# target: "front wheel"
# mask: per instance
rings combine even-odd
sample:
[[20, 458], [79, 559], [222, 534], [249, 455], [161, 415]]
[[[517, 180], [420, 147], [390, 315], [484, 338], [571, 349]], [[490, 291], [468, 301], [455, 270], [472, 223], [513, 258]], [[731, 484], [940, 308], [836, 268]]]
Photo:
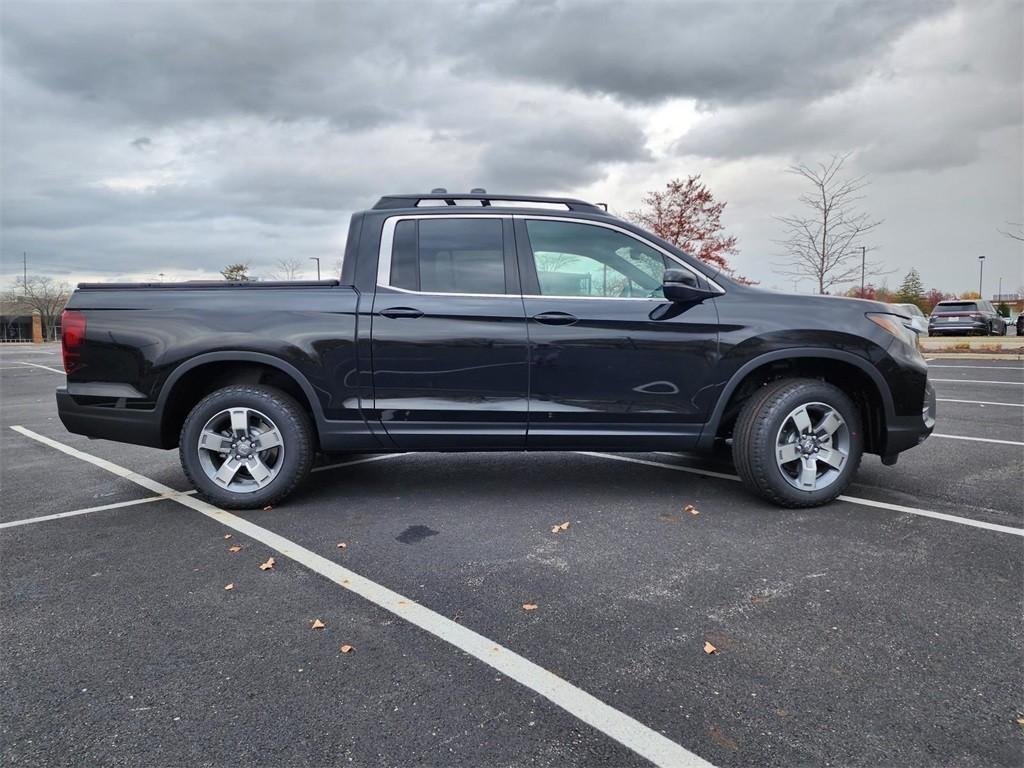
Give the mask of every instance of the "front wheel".
[[733, 456], [738, 473], [746, 484], [760, 496], [781, 506], [794, 508], [819, 506], [833, 500], [847, 488], [860, 463], [864, 445], [859, 415], [849, 396], [833, 385], [815, 379], [787, 379], [768, 384], [749, 399], [738, 417], [733, 436]]
[[187, 477], [202, 495], [218, 506], [231, 509], [257, 508], [276, 503], [288, 495], [309, 472], [314, 456], [313, 430], [308, 415], [292, 397], [275, 388], [258, 385], [234, 385], [215, 391], [197, 404], [188, 415], [181, 431], [179, 449], [182, 467]]

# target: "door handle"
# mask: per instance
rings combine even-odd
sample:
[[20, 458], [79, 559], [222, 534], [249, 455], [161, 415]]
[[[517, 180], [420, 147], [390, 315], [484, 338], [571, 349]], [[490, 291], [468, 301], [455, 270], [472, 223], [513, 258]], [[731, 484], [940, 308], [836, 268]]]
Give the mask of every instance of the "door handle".
[[417, 309], [408, 307], [393, 307], [380, 311], [380, 316], [396, 319], [400, 319], [404, 318], [413, 319], [422, 317], [423, 312]]
[[538, 323], [550, 325], [570, 325], [575, 324], [579, 319], [575, 316], [566, 312], [553, 311], [536, 314], [531, 318]]

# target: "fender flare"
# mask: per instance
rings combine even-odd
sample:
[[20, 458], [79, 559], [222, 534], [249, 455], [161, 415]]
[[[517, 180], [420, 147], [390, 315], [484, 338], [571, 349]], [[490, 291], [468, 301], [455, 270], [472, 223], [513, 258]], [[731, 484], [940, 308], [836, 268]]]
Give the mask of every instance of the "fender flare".
[[310, 404], [318, 428], [324, 421], [322, 405], [313, 386], [299, 370], [289, 363], [270, 354], [247, 351], [218, 351], [202, 354], [191, 358], [177, 366], [165, 380], [157, 399], [156, 408], [163, 418], [166, 402], [178, 381], [188, 372], [202, 365], [215, 362], [250, 362], [264, 364], [275, 368], [286, 374], [296, 382], [302, 390]]
[[747, 375], [766, 364], [779, 360], [798, 358], [823, 358], [851, 364], [869, 376], [878, 390], [883, 404], [887, 423], [894, 417], [895, 409], [889, 385], [879, 371], [865, 359], [851, 353], [833, 349], [815, 348], [799, 348], [771, 351], [758, 356], [746, 362], [731, 376], [721, 393], [709, 418], [702, 431], [699, 443], [702, 448], [709, 449], [712, 445], [720, 424], [725, 408], [734, 392]]

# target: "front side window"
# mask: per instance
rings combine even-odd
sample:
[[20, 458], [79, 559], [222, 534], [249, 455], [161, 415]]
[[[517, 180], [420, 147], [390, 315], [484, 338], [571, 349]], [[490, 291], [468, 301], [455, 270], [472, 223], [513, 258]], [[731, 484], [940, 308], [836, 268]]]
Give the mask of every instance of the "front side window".
[[605, 227], [562, 221], [528, 220], [526, 224], [541, 294], [548, 296], [646, 298], [660, 296], [664, 270], [669, 266], [664, 255], [636, 239]]
[[505, 294], [505, 271], [501, 220], [492, 218], [456, 219], [438, 218], [399, 221], [395, 228], [389, 284], [394, 287], [425, 292], [479, 294]]

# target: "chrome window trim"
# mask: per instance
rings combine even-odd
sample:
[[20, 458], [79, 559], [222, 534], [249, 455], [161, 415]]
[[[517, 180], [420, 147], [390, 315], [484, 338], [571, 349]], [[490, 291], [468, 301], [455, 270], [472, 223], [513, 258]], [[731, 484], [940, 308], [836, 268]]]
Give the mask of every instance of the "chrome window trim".
[[540, 214], [451, 214], [405, 214], [389, 217], [384, 221], [379, 249], [376, 287], [413, 295], [497, 298], [594, 300], [639, 301], [664, 303], [668, 300], [663, 297], [627, 297], [571, 296], [533, 294], [497, 294], [417, 291], [390, 285], [390, 276], [392, 263], [394, 231], [399, 221], [443, 218], [450, 219], [543, 220], [550, 220], [602, 227], [612, 230], [639, 241], [670, 259], [699, 280], [703, 279], [720, 293], [724, 294], [725, 290], [710, 278], [697, 272], [689, 265], [668, 251], [644, 238], [614, 224], [567, 217], [551, 216]]

